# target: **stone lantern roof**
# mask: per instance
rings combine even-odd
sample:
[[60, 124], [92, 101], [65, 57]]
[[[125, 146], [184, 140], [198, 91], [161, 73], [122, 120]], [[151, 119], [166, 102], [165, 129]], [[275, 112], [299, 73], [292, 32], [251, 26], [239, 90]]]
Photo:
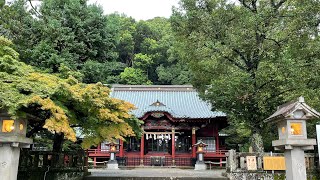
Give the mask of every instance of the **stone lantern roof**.
[[306, 115], [299, 119], [304, 119], [306, 120], [315, 117], [315, 118], [319, 118], [320, 117], [320, 113], [315, 110], [306, 104], [304, 100], [304, 97], [299, 97], [297, 101], [294, 101], [278, 106], [278, 108], [276, 112], [266, 119], [265, 118], [264, 122], [277, 122], [286, 119], [296, 118], [294, 116], [294, 112], [298, 111], [303, 111], [305, 114]]
[[206, 144], [200, 139], [197, 143], [192, 146], [194, 146], [198, 147], [196, 146], [205, 147], [208, 145]]

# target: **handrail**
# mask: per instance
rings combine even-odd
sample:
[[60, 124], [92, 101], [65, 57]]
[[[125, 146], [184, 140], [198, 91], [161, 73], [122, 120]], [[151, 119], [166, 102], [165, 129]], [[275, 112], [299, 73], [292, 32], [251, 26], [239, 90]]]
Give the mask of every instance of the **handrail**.
[[203, 152], [208, 153], [212, 153], [221, 154], [225, 154], [229, 151], [227, 150], [216, 150], [210, 151], [206, 150]]
[[109, 150], [101, 149], [88, 149], [88, 153], [91, 154], [105, 153], [108, 154], [110, 153]]
[[[105, 153], [108, 154], [109, 152], [109, 150], [103, 149], [88, 149], [88, 153], [91, 154]], [[206, 150], [203, 152], [208, 153], [213, 153], [220, 154], [224, 154], [228, 152], [228, 150], [216, 150], [212, 151]]]

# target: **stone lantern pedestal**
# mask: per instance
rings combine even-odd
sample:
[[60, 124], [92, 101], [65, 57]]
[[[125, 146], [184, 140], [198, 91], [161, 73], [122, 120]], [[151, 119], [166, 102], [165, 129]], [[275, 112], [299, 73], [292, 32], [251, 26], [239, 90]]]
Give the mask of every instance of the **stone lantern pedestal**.
[[286, 166], [286, 179], [291, 180], [307, 180], [306, 172], [306, 168], [304, 150], [313, 150], [316, 143], [316, 139], [308, 139], [307, 137], [306, 120], [313, 118], [319, 118], [320, 114], [306, 104], [303, 97], [299, 97], [298, 101], [290, 102], [278, 107], [278, 109], [275, 113], [265, 120], [265, 122], [272, 122], [277, 124], [277, 127], [279, 136], [279, 140], [272, 141], [272, 146], [275, 147], [275, 150], [284, 150]]
[[111, 143], [106, 145], [109, 145], [110, 149], [109, 151], [110, 153], [110, 158], [107, 164], [107, 169], [115, 170], [120, 168], [118, 168], [118, 163], [116, 159], [116, 154], [118, 151], [117, 145], [118, 147], [119, 145], [120, 144]]
[[0, 179], [9, 180], [16, 180], [17, 178], [19, 161], [20, 153], [20, 148], [29, 148], [33, 141], [30, 139], [25, 137], [26, 131], [26, 122], [22, 120], [12, 120], [6, 112], [0, 111]]
[[206, 164], [204, 162], [204, 149], [207, 145], [206, 144], [201, 141], [203, 140], [199, 140], [198, 143], [197, 143], [192, 146], [196, 146], [197, 150], [197, 157], [198, 157], [195, 165], [195, 169], [193, 170], [206, 170], [207, 168]]

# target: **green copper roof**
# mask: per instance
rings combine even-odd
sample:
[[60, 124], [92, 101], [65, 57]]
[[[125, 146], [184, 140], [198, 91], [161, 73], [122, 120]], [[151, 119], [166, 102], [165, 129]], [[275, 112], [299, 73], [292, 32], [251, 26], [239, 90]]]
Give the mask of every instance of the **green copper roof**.
[[148, 85], [150, 86], [142, 85], [112, 85], [112, 91], [111, 96], [115, 98], [121, 99], [129, 102], [135, 105], [137, 109], [132, 111], [134, 115], [139, 118], [143, 117], [147, 112], [166, 112], [170, 114], [175, 118], [191, 118], [189, 119], [207, 118], [226, 117], [225, 113], [217, 111], [211, 111], [211, 106], [207, 103], [199, 98], [197, 93], [191, 85]]

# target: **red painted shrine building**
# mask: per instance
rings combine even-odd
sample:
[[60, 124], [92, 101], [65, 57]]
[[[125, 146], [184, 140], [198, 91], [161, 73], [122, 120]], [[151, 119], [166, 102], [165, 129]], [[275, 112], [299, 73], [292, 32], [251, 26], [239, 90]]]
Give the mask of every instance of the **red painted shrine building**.
[[[191, 85], [153, 85], [149, 86], [143, 85], [114, 85], [110, 96], [127, 101], [135, 105], [137, 109], [131, 112], [138, 118], [144, 122], [143, 127], [144, 133], [141, 138], [134, 137], [128, 138], [125, 142], [119, 141], [120, 147], [119, 151], [116, 155], [120, 165], [131, 166], [146, 165], [157, 165], [156, 162], [160, 162], [162, 166], [187, 166], [192, 165], [196, 157], [196, 149], [192, 145], [196, 143], [200, 139], [208, 145], [205, 149], [204, 159], [212, 161], [219, 162], [225, 161], [225, 155], [226, 149], [224, 141], [226, 137], [218, 131], [227, 126], [226, 114], [218, 111], [212, 111], [210, 105], [198, 97], [198, 94]], [[102, 143], [97, 148], [89, 150], [89, 157], [94, 160], [94, 164], [108, 160], [109, 156], [107, 143]]]

